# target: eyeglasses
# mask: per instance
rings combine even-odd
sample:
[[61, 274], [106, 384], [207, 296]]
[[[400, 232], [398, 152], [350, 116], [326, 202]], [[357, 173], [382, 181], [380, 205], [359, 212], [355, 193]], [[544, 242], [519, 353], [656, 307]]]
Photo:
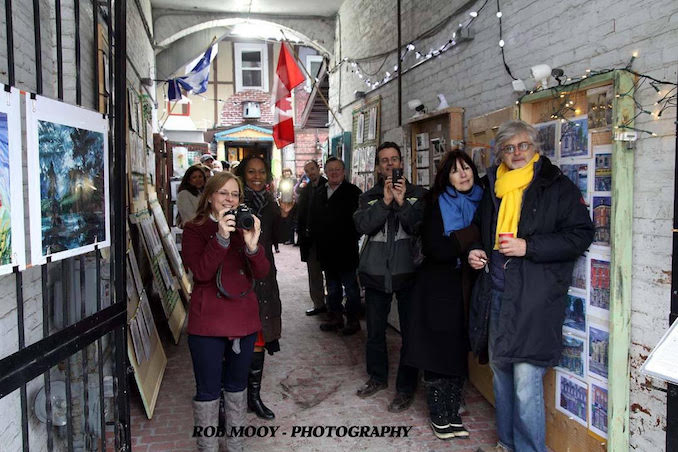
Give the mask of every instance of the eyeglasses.
[[383, 158], [379, 159], [380, 164], [386, 165], [390, 162], [391, 163], [396, 164], [400, 162], [400, 157], [398, 156], [394, 156], [390, 158], [391, 159], [384, 157], [386, 158]]
[[520, 150], [521, 152], [525, 152], [530, 149], [533, 145], [532, 143], [526, 142], [522, 142], [517, 145], [507, 145], [502, 147], [501, 149], [503, 153], [512, 154], [516, 151], [516, 149]]
[[239, 198], [240, 196], [239, 192], [230, 192], [230, 193], [226, 191], [217, 191], [216, 193], [220, 195], [221, 196], [240, 199]]

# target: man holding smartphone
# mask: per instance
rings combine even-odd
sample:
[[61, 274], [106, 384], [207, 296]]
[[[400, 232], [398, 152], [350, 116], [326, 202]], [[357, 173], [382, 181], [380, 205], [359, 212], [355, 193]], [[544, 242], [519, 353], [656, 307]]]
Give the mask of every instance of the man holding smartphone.
[[[360, 206], [353, 216], [357, 233], [366, 235], [358, 268], [361, 284], [365, 288], [367, 333], [366, 362], [369, 379], [356, 393], [361, 398], [369, 397], [388, 386], [388, 364], [386, 338], [387, 320], [394, 293], [397, 300], [403, 344], [407, 339], [406, 323], [415, 275], [415, 268], [412, 249], [414, 240], [415, 227], [421, 219], [422, 200], [426, 189], [410, 184], [403, 176], [402, 155], [399, 146], [392, 142], [383, 142], [376, 150], [375, 167], [378, 177], [377, 184], [360, 196]], [[391, 412], [399, 412], [408, 408], [412, 403], [419, 370], [401, 363], [398, 368], [395, 397], [387, 409]]]

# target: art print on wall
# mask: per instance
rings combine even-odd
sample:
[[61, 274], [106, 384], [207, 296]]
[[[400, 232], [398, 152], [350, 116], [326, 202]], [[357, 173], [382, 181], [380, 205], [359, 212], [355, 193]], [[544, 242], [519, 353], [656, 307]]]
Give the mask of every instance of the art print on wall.
[[356, 139], [356, 143], [361, 145], [364, 141], [364, 136], [365, 118], [365, 114], [361, 112], [361, 113], [358, 114], [357, 120]]
[[415, 140], [416, 144], [415, 149], [416, 151], [427, 150], [429, 147], [429, 134], [427, 133], [420, 133], [416, 135]]
[[173, 167], [173, 177], [182, 178], [190, 166], [188, 159], [188, 151], [187, 147], [177, 146], [172, 147]]
[[538, 134], [537, 140], [541, 143], [541, 153], [545, 156], [553, 160], [553, 159], [557, 158], [557, 148], [559, 143], [558, 136], [558, 131], [559, 121], [551, 121], [534, 125], [537, 130]]
[[563, 174], [569, 178], [579, 189], [588, 206], [588, 180], [589, 182], [588, 171], [589, 166], [588, 163], [576, 163], [574, 164], [561, 164], [560, 167]]
[[585, 292], [581, 292], [574, 289], [570, 289], [567, 295], [565, 315], [563, 326], [566, 329], [581, 333], [586, 333], [586, 305], [587, 305]]
[[605, 319], [609, 318], [610, 302], [610, 263], [609, 259], [598, 256], [591, 256], [590, 261], [590, 282], [589, 305], [589, 314]]
[[428, 187], [430, 183], [429, 172], [428, 168], [424, 169], [417, 169], [417, 185]]
[[36, 99], [26, 98], [27, 155], [32, 265], [44, 264], [48, 257], [53, 261], [95, 250], [95, 246], [106, 247], [110, 245], [110, 208], [109, 197], [107, 121], [101, 114], [36, 95]]
[[439, 138], [434, 138], [430, 140], [430, 142], [434, 157], [439, 157], [440, 155], [441, 157], [444, 152], [444, 141]]
[[606, 383], [595, 381], [591, 381], [589, 388], [589, 401], [588, 399], [590, 425], [589, 426], [590, 431], [605, 439], [607, 438], [607, 433], [608, 429], [607, 425], [608, 417], [608, 387]]
[[588, 336], [589, 340], [588, 345], [588, 372], [590, 376], [607, 380], [608, 376], [609, 333], [608, 328], [602, 325], [590, 323], [588, 329], [589, 329]]
[[25, 251], [24, 210], [22, 172], [21, 127], [20, 95], [18, 90], [12, 87], [8, 92], [5, 85], [0, 84], [0, 155], [0, 274], [6, 274], [12, 272], [15, 266], [22, 271], [25, 267]]
[[417, 158], [417, 165], [416, 163], [417, 168], [428, 168], [429, 166], [429, 151], [419, 151], [416, 156]]
[[594, 196], [592, 203], [593, 210], [594, 236], [593, 245], [608, 247], [610, 246], [611, 230], [610, 232], [611, 212], [611, 196], [602, 196], [600, 197]]
[[561, 372], [556, 372], [556, 389], [555, 393], [556, 397], [556, 409], [585, 427], [588, 427], [587, 416], [587, 406], [588, 386], [583, 382], [575, 378]]
[[594, 160], [595, 164], [594, 179], [594, 191], [599, 192], [611, 192], [612, 166], [612, 145], [605, 145], [603, 146], [598, 146], [594, 147]]
[[571, 373], [584, 379], [586, 375], [586, 368], [585, 368], [587, 360], [586, 343], [587, 342], [585, 338], [570, 334], [563, 334], [562, 339], [562, 350], [558, 368]]
[[367, 141], [371, 141], [376, 139], [377, 121], [377, 107], [375, 106], [369, 110], [368, 124], [368, 128]]
[[575, 157], [589, 157], [588, 123], [586, 115], [561, 122], [560, 145], [560, 158]]
[[572, 277], [571, 287], [585, 291], [587, 288], [587, 260], [586, 256], [580, 256], [575, 262]]
[[590, 129], [609, 127], [612, 123], [612, 115], [614, 91], [612, 85], [602, 87], [588, 90], [586, 94], [587, 96], [587, 114]]

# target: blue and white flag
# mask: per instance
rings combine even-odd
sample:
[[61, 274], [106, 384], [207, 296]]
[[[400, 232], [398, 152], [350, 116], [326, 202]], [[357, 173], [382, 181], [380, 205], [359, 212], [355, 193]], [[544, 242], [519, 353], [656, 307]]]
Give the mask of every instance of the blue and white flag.
[[211, 61], [211, 57], [213, 46], [210, 46], [202, 57], [188, 74], [184, 76], [168, 80], [168, 97], [170, 101], [180, 100], [182, 96], [182, 89], [188, 93], [197, 94], [204, 93], [207, 89]]

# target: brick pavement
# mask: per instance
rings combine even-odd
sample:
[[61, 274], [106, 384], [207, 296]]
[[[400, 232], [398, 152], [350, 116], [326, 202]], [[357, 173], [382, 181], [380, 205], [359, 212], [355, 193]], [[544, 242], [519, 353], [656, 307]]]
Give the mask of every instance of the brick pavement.
[[[427, 423], [427, 412], [423, 387], [417, 391], [415, 403], [405, 413], [393, 414], [385, 410], [394, 395], [395, 375], [390, 375], [389, 388], [368, 399], [359, 399], [354, 392], [367, 378], [364, 365], [365, 330], [346, 338], [333, 333], [323, 333], [318, 329], [319, 318], [304, 316], [303, 311], [312, 305], [308, 293], [305, 265], [299, 261], [298, 248], [280, 245], [281, 253], [276, 256], [283, 309], [283, 334], [280, 352], [266, 358], [262, 392], [264, 402], [276, 413], [276, 419], [271, 422], [261, 420], [248, 413], [248, 422], [253, 426], [279, 427], [275, 437], [251, 438], [246, 441], [247, 451], [342, 451], [349, 450], [374, 451], [475, 451], [479, 445], [490, 445], [496, 441], [493, 409], [473, 387], [466, 388], [467, 411], [464, 421], [471, 434], [469, 439], [437, 440]], [[153, 419], [146, 419], [140, 398], [133, 389], [131, 401], [133, 446], [134, 452], [169, 451], [194, 451], [194, 441], [190, 436], [192, 429], [191, 398], [194, 392], [194, 380], [185, 334], [178, 346], [165, 344], [168, 363]], [[368, 438], [332, 437], [312, 438], [292, 437], [293, 426], [412, 426], [407, 438]], [[396, 369], [399, 343], [398, 332], [388, 329], [390, 370]]]

